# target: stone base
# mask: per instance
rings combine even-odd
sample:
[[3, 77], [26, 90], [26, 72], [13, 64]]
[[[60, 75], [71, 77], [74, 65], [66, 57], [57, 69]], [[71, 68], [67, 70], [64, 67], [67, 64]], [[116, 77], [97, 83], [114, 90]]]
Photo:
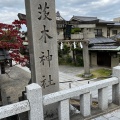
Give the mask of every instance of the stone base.
[[92, 76], [91, 72], [90, 74], [85, 74], [81, 75], [85, 78], [88, 78]]

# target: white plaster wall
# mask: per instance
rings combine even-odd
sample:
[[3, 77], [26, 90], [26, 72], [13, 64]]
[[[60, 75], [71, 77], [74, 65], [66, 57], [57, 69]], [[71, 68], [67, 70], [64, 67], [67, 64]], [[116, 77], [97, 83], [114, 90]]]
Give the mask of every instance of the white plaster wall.
[[120, 32], [120, 28], [114, 28], [116, 27], [110, 29], [110, 37], [115, 35], [116, 34], [112, 34], [112, 30], [117, 30], [117, 34], [118, 33]]
[[83, 33], [78, 33], [80, 34], [71, 34], [71, 39], [83, 39]]
[[116, 18], [114, 18], [113, 21], [120, 22], [120, 17]]
[[95, 36], [94, 32], [88, 32], [87, 35], [88, 40], [90, 38], [95, 38]]
[[77, 26], [80, 28], [95, 28], [97, 26], [94, 24], [81, 24]]
[[94, 28], [85, 28], [83, 31], [85, 38], [90, 39], [91, 38], [95, 38]]
[[63, 39], [64, 38], [63, 35], [63, 30], [59, 29], [57, 31], [57, 39]]
[[91, 59], [90, 57], [91, 61], [91, 65], [93, 66], [97, 66], [97, 53], [91, 53]]
[[102, 29], [103, 36], [106, 37], [107, 37], [107, 26], [96, 26], [95, 30], [96, 29]]
[[119, 55], [117, 55], [117, 58], [114, 58], [113, 54], [111, 57], [111, 68], [117, 66], [119, 63]]

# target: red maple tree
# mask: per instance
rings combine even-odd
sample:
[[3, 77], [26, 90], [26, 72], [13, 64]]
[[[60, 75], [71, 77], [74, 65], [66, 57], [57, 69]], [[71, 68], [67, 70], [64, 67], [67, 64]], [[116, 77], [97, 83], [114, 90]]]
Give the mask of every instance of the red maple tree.
[[11, 52], [9, 53], [11, 58], [15, 61], [23, 66], [25, 66], [27, 64], [28, 60], [28, 56], [22, 55], [20, 52], [20, 48], [25, 48], [25, 46], [23, 44], [23, 40], [21, 38], [21, 33], [20, 28], [21, 30], [21, 25], [25, 24], [26, 26], [26, 21], [24, 20], [15, 20], [15, 21], [11, 23], [13, 24], [6, 24], [0, 23], [0, 48], [5, 49]]

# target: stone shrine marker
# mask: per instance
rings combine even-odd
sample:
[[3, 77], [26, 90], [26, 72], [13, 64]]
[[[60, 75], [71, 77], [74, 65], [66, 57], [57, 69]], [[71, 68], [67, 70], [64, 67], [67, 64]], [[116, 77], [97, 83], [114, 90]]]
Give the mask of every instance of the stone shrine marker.
[[58, 64], [57, 45], [56, 22], [55, 5], [55, 1], [53, 0], [25, 0], [26, 8], [27, 25], [28, 29], [28, 35], [30, 54], [31, 73], [32, 78], [32, 82], [37, 83], [42, 87], [43, 91], [43, 95], [58, 91], [59, 89], [59, 85], [58, 68]]
[[27, 19], [28, 35], [28, 39], [30, 42], [29, 48], [30, 50], [30, 58], [31, 66], [32, 78], [32, 82], [38, 83], [43, 89], [43, 93], [44, 95], [50, 93], [58, 91], [59, 89], [58, 68], [58, 64], [57, 47], [57, 43], [56, 24], [55, 5], [55, 1], [53, 0], [26, 0], [26, 13]]

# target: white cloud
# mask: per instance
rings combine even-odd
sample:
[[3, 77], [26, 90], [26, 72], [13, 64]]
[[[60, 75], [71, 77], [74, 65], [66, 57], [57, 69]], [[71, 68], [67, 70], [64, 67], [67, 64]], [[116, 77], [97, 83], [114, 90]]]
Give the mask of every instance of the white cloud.
[[0, 0], [0, 8], [9, 7], [10, 8], [14, 8], [12, 7], [20, 9], [21, 8], [24, 6], [24, 0]]
[[16, 19], [18, 19], [17, 14], [21, 12], [21, 13], [25, 13], [25, 9], [24, 0], [0, 0], [0, 22], [2, 23], [6, 23], [10, 24], [11, 23]]
[[19, 12], [24, 13], [25, 13], [24, 10], [25, 9], [18, 10], [14, 8], [15, 9], [4, 8], [6, 9], [1, 10], [0, 15], [0, 22], [2, 23], [6, 23], [10, 24], [16, 19], [18, 19], [17, 15], [19, 14], [17, 13], [21, 13]]
[[[68, 18], [70, 18], [67, 16], [71, 16], [72, 17], [73, 15], [84, 16], [93, 16], [97, 17], [101, 19], [104, 18], [106, 20], [111, 20], [115, 17], [120, 17], [120, 12], [119, 14], [120, 6], [119, 8], [120, 2], [120, 0], [76, 0], [72, 1], [72, 0], [70, 1], [71, 3], [70, 2], [69, 4], [69, 0], [65, 0], [64, 2], [61, 2], [61, 0], [57, 0], [56, 3], [57, 8], [60, 12], [62, 16], [63, 11], [67, 13], [67, 15], [64, 15], [63, 13], [63, 17]], [[65, 3], [66, 1], [66, 5]]]
[[[120, 17], [120, 9], [119, 4], [120, 6], [120, 0], [56, 0], [56, 9], [61, 12], [62, 17], [68, 20], [74, 15], [81, 16], [94, 16], [99, 18], [103, 18], [107, 20], [110, 20], [115, 17]], [[18, 19], [17, 16], [18, 13], [25, 13], [25, 9], [24, 0], [0, 0], [0, 22], [9, 23], [11, 23], [14, 19]]]

